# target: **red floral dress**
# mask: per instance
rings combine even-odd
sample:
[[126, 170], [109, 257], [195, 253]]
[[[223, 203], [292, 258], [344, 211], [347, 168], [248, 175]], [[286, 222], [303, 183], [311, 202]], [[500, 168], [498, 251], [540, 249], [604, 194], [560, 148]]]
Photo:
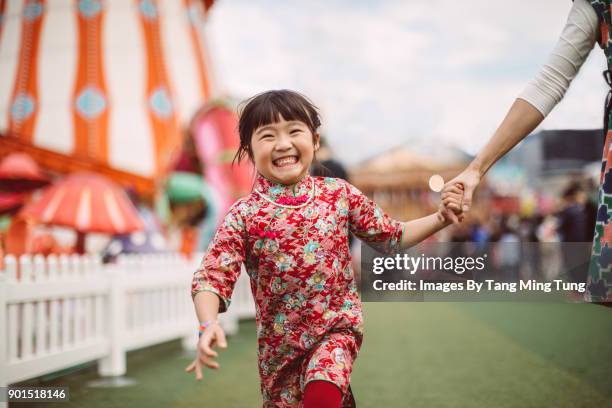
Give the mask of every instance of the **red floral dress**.
[[344, 404], [349, 406], [352, 396], [349, 391], [350, 372], [363, 338], [363, 324], [360, 300], [354, 278], [348, 243], [349, 231], [378, 249], [387, 252], [397, 249], [402, 237], [403, 224], [388, 217], [377, 205], [349, 183], [339, 179], [307, 176], [293, 186], [276, 184], [258, 175], [253, 192], [233, 205], [213, 238], [199, 269], [195, 272], [192, 287], [192, 297], [202, 291], [212, 291], [221, 298], [220, 313], [229, 306], [233, 287], [244, 263], [249, 276], [256, 307], [259, 370], [264, 407], [300, 407], [304, 386], [311, 380], [324, 380], [337, 384], [344, 396]]

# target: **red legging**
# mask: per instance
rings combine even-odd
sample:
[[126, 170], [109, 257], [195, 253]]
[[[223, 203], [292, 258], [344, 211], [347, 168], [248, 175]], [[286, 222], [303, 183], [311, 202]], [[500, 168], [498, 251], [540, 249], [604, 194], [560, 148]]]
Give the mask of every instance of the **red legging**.
[[303, 408], [341, 408], [342, 402], [342, 395], [340, 389], [334, 384], [328, 381], [317, 380], [308, 382], [304, 390], [303, 403]]

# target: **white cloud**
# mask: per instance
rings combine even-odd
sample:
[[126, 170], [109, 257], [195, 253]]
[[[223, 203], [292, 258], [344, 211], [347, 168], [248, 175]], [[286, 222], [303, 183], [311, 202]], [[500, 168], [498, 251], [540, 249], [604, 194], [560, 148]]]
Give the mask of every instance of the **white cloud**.
[[[499, 123], [515, 97], [534, 76], [556, 42], [571, 6], [571, 1], [545, 0], [517, 0], [503, 4], [482, 0], [463, 2], [448, 0], [358, 2], [352, 1], [314, 2], [226, 1], [216, 2], [210, 17], [211, 49], [219, 78], [232, 95], [243, 98], [267, 89], [290, 88], [304, 92], [322, 108], [324, 115], [324, 128], [340, 158], [352, 163], [399, 144], [419, 140], [444, 141], [474, 152], [483, 145]], [[541, 125], [545, 128], [600, 127], [605, 86], [600, 74], [606, 64], [600, 50], [595, 50], [572, 85], [565, 99]]]

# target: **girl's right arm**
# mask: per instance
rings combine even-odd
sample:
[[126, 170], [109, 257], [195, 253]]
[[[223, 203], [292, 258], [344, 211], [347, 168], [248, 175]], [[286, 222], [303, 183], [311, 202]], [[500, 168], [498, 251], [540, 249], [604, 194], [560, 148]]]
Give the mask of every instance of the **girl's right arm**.
[[217, 319], [220, 301], [219, 297], [215, 293], [203, 291], [195, 295], [194, 300], [194, 304], [197, 317], [199, 322], [216, 321]]
[[[422, 241], [438, 231], [452, 223], [451, 219], [445, 216], [441, 206], [439, 211], [424, 217], [406, 222], [391, 219], [375, 202], [366, 196], [354, 186], [347, 182], [343, 182], [346, 188], [347, 202], [339, 200], [337, 205], [342, 209], [346, 204], [348, 211], [349, 229], [358, 238], [376, 250], [385, 253], [389, 253], [408, 248]], [[454, 195], [452, 202], [457, 206], [463, 193], [457, 186], [459, 193]]]
[[201, 333], [198, 343], [196, 359], [185, 369], [189, 372], [195, 371], [197, 380], [202, 378], [201, 367], [205, 366], [212, 368], [219, 368], [218, 363], [214, 359], [218, 355], [212, 348], [217, 347], [223, 348], [227, 346], [225, 335], [217, 320], [218, 313], [226, 311], [229, 306], [233, 288], [241, 272], [241, 268], [245, 259], [246, 244], [246, 231], [240, 210], [240, 201], [232, 206], [217, 230], [210, 244], [199, 268], [194, 274], [192, 285], [192, 293], [196, 314], [199, 320]]
[[196, 313], [200, 324], [208, 326], [201, 332], [198, 342], [196, 359], [186, 368], [187, 373], [195, 371], [197, 381], [201, 380], [203, 376], [201, 371], [203, 366], [213, 369], [219, 368], [219, 364], [215, 360], [218, 354], [212, 349], [218, 346], [223, 349], [227, 348], [227, 344], [224, 331], [218, 323], [217, 319], [220, 302], [220, 298], [214, 292], [204, 291], [195, 295], [194, 302]]

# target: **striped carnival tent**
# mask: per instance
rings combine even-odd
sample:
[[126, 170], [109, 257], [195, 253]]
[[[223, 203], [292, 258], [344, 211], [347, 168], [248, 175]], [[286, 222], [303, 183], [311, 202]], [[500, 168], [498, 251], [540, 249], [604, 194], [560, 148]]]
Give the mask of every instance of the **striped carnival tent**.
[[0, 143], [0, 157], [11, 151], [25, 151], [42, 166], [55, 172], [94, 171], [105, 175], [146, 195], [153, 194], [157, 180], [166, 173], [183, 141], [185, 130], [191, 118], [214, 92], [210, 66], [205, 44], [205, 18], [212, 1], [194, 0], [0, 0]]

